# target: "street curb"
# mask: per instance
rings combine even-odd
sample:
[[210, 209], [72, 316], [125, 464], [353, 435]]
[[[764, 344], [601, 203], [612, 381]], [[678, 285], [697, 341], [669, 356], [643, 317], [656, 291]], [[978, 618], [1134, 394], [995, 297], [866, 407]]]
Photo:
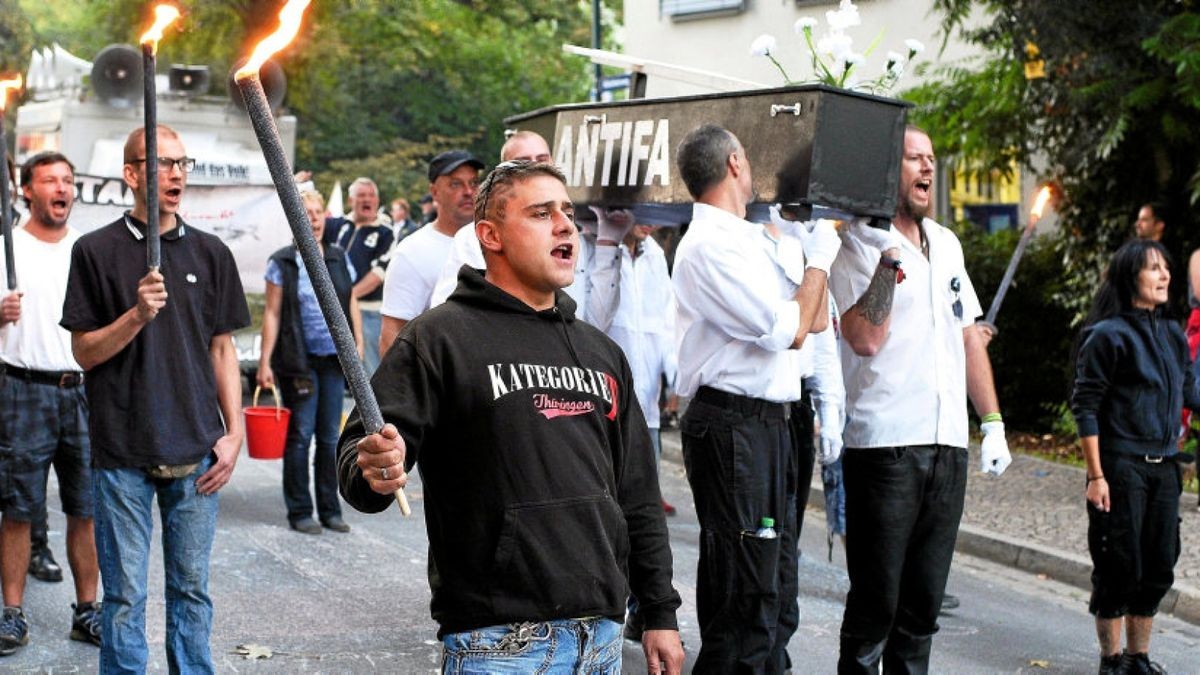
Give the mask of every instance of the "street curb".
[[[956, 544], [956, 551], [1066, 583], [1087, 591], [1091, 590], [1092, 564], [1090, 558], [1033, 542], [1016, 538], [968, 524], [961, 524]], [[1176, 582], [1161, 602], [1159, 609], [1191, 624], [1200, 625], [1200, 589]], [[807, 508], [824, 512], [824, 493], [819, 471], [815, 471]], [[677, 434], [663, 433], [664, 458], [682, 464], [681, 447]]]
[[[1092, 562], [1090, 558], [964, 523], [960, 527], [955, 547], [956, 551], [1066, 583], [1086, 591], [1091, 591]], [[1159, 610], [1195, 625], [1200, 625], [1200, 589], [1176, 582], [1160, 603]], [[824, 512], [824, 494], [819, 471], [815, 471], [807, 508]]]

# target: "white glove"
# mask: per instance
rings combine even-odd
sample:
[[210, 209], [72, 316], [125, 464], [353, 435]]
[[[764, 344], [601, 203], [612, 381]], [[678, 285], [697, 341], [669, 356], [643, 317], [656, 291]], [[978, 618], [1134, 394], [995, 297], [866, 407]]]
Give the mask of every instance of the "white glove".
[[589, 206], [590, 210], [597, 216], [597, 239], [621, 243], [634, 224], [632, 211], [621, 209], [607, 210], [601, 207]]
[[780, 205], [776, 204], [769, 207], [769, 211], [770, 221], [779, 229], [781, 233], [800, 238], [805, 234], [807, 234], [808, 224], [798, 221], [790, 220], [783, 217], [780, 212]]
[[806, 267], [828, 272], [841, 246], [841, 240], [832, 221], [822, 219], [815, 222], [811, 228], [807, 230], [803, 227], [799, 228], [801, 242], [806, 260]]
[[1004, 431], [1004, 423], [999, 421], [981, 423], [981, 429], [984, 434], [981, 444], [981, 472], [1001, 476], [1012, 461]]
[[821, 426], [820, 431], [819, 462], [824, 466], [835, 463], [841, 455], [843, 447], [842, 434], [842, 423], [840, 411], [836, 405], [822, 405], [818, 414]]
[[901, 241], [898, 233], [891, 229], [890, 224], [888, 230], [869, 226], [868, 219], [860, 218], [852, 221], [849, 226], [850, 235], [866, 244], [883, 252], [901, 247]]

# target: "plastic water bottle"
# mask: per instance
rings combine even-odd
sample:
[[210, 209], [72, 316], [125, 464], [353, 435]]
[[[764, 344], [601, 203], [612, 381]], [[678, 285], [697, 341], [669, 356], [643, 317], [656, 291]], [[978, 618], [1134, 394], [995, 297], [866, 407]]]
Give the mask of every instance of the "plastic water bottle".
[[775, 522], [773, 518], [769, 517], [762, 517], [760, 523], [760, 528], [755, 532], [755, 536], [762, 539], [773, 539], [777, 538], [777, 533], [773, 526]]

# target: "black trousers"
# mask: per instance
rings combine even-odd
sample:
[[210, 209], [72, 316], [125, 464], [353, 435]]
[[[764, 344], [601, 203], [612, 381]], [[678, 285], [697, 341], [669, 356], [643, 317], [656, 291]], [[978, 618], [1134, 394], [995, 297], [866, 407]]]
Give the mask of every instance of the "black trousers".
[[1182, 477], [1178, 465], [1171, 457], [1156, 463], [1147, 463], [1143, 457], [1106, 454], [1101, 457], [1102, 468], [1110, 489], [1110, 511], [1105, 513], [1088, 504], [1087, 510], [1089, 519], [1088, 544], [1094, 567], [1089, 611], [1100, 618], [1112, 619], [1128, 615], [1147, 617], [1154, 616], [1162, 599], [1173, 584], [1173, 570], [1181, 550], [1178, 511]]
[[[786, 646], [799, 621], [797, 568], [799, 517], [797, 510], [798, 458], [789, 406], [729, 394], [702, 386], [681, 421], [684, 462], [701, 529], [698, 577], [696, 595], [702, 645], [694, 669], [694, 673], [781, 673], [787, 665]], [[755, 536], [762, 517], [774, 518], [777, 537], [772, 539]]]
[[932, 637], [938, 631], [937, 618], [945, 588], [964, 502], [967, 472], [967, 450], [937, 445], [847, 450], [843, 456], [846, 497], [847, 560], [850, 583], [842, 627], [838, 673], [845, 674], [878, 673], [881, 660], [884, 673], [927, 674]]

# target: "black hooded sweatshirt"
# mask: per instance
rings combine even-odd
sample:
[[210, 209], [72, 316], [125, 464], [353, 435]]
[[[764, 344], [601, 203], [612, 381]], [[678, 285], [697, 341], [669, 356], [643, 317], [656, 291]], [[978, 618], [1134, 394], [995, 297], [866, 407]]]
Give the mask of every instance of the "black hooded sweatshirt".
[[[371, 380], [385, 421], [396, 425], [405, 443], [407, 469], [416, 465], [422, 481], [428, 537], [432, 616], [440, 625], [439, 635], [507, 623], [602, 616], [622, 621], [629, 592], [636, 594], [648, 629], [675, 629], [680, 598], [672, 586], [672, 559], [649, 434], [636, 399], [630, 369], [619, 346], [594, 327], [574, 318], [575, 302], [559, 290], [553, 308], [539, 312], [485, 280], [480, 272], [463, 266], [457, 288], [448, 301], [408, 323]], [[387, 510], [394, 498], [373, 492], [357, 466], [356, 443], [366, 434], [358, 410], [351, 412], [339, 444], [339, 480], [343, 498], [361, 512]]]
[[1197, 389], [1186, 337], [1177, 324], [1163, 317], [1160, 310], [1132, 310], [1098, 322], [1085, 330], [1076, 365], [1076, 376], [1071, 404], [1080, 437], [1098, 435], [1102, 456], [1111, 452], [1157, 456], [1176, 455], [1181, 408], [1200, 409], [1200, 394]]

